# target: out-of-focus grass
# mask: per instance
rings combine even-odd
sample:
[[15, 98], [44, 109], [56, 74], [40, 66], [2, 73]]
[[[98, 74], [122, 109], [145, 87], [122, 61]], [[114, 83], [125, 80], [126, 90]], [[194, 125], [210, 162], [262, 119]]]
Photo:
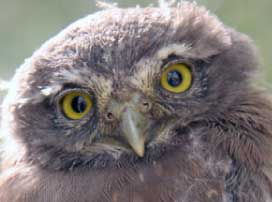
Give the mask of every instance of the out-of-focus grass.
[[[31, 56], [32, 52], [36, 49], [46, 40], [57, 33], [71, 22], [77, 19], [93, 12], [97, 10], [94, 0], [40, 0], [0, 0], [0, 78], [9, 79], [13, 74], [15, 70], [24, 60], [24, 58]], [[272, 0], [244, 0], [240, 1], [234, 0], [197, 0], [204, 3], [220, 17], [224, 23], [250, 35], [259, 47], [262, 58], [262, 64], [265, 68], [266, 78], [272, 82], [272, 58], [271, 54], [272, 34], [272, 28], [271, 24], [272, 14], [271, 15], [272, 4]], [[145, 6], [156, 2], [156, 0], [143, 0], [139, 1], [131, 0], [117, 0], [120, 6], [134, 6], [138, 4]]]

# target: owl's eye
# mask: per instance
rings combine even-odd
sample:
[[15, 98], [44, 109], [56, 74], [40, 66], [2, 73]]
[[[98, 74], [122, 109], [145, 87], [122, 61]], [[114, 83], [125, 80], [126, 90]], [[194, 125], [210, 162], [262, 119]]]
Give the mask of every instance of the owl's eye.
[[192, 83], [192, 73], [189, 66], [181, 63], [182, 64], [174, 64], [167, 67], [163, 72], [161, 78], [161, 86], [168, 91], [172, 92], [173, 93], [180, 93], [184, 92], [190, 88]]
[[65, 94], [60, 103], [62, 110], [66, 117], [73, 120], [78, 120], [82, 118], [92, 110], [93, 104], [91, 97], [86, 93], [82, 92], [70, 92], [66, 94]]

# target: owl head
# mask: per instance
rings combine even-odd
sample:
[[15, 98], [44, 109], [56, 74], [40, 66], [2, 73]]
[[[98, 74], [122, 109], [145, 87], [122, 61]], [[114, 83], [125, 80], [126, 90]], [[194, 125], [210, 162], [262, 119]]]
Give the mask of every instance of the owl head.
[[7, 150], [10, 155], [36, 165], [55, 170], [70, 169], [82, 166], [88, 166], [93, 168], [124, 165], [124, 162], [133, 163], [150, 161], [170, 154], [178, 148], [186, 148], [192, 137], [197, 136], [201, 128], [207, 128], [216, 123], [225, 123], [221, 116], [227, 114], [233, 106], [237, 106], [245, 100], [251, 91], [250, 81], [257, 65], [255, 50], [249, 38], [224, 25], [204, 8], [192, 3], [182, 3], [172, 8], [130, 8], [126, 9], [116, 8], [101, 11], [79, 20], [45, 43], [19, 68], [12, 81], [12, 85], [4, 102], [2, 130], [11, 145]]

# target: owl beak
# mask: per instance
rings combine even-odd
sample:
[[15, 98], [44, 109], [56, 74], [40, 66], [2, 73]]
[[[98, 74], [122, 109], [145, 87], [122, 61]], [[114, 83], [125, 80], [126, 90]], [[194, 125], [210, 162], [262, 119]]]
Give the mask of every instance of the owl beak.
[[126, 107], [124, 110], [122, 115], [121, 128], [122, 131], [124, 136], [134, 151], [139, 157], [143, 157], [144, 156], [145, 148], [145, 143], [144, 130], [146, 127], [146, 118], [139, 112], [131, 107]]

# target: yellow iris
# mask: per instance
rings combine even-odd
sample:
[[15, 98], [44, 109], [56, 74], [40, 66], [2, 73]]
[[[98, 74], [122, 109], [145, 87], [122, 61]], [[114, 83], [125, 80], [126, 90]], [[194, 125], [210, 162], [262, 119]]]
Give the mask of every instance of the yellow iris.
[[192, 74], [189, 66], [185, 64], [175, 64], [168, 66], [163, 72], [161, 78], [161, 86], [168, 91], [169, 91], [173, 93], [180, 93], [184, 92], [190, 88], [192, 83]]
[[78, 120], [82, 118], [87, 114], [89, 113], [93, 106], [93, 103], [91, 98], [87, 93], [81, 92], [70, 92], [63, 96], [61, 103], [61, 107], [63, 112], [69, 119]]

